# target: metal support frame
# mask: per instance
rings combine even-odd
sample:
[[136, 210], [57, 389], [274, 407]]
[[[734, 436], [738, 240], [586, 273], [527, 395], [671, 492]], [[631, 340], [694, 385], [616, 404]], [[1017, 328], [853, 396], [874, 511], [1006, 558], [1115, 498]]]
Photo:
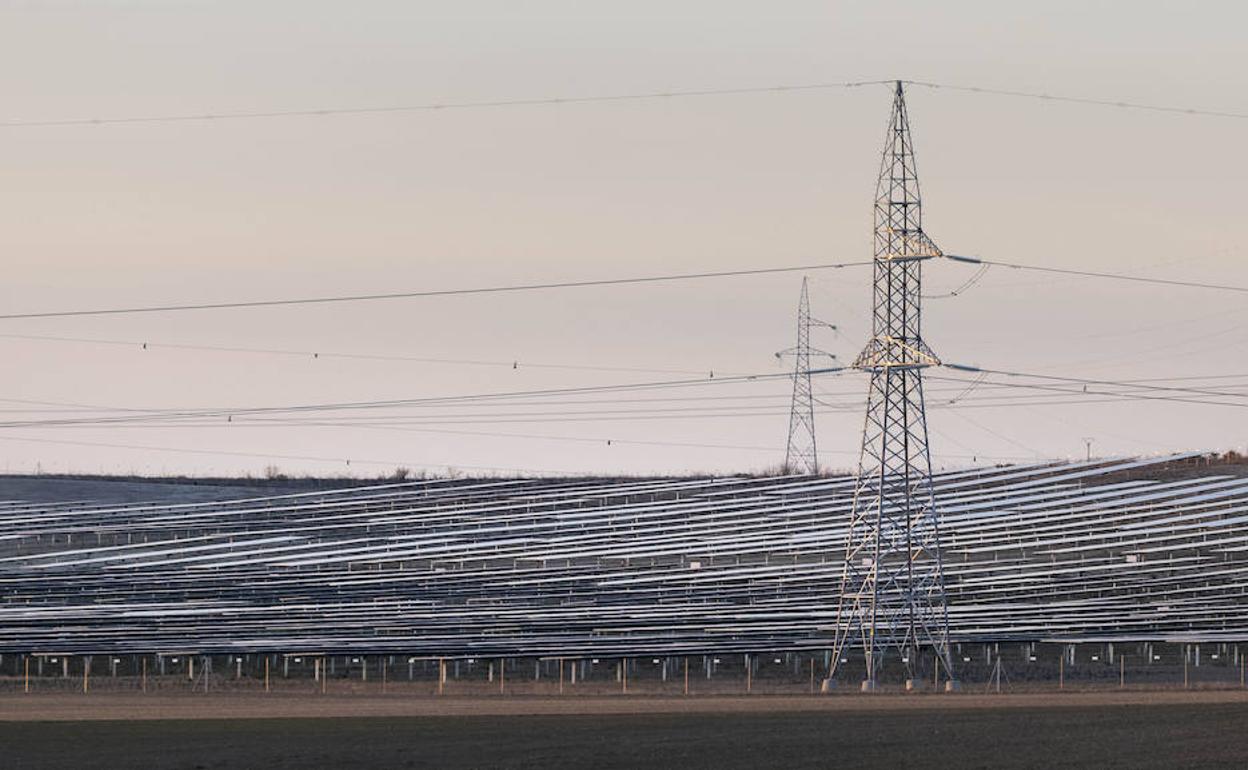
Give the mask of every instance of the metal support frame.
[[933, 650], [936, 667], [943, 667], [951, 683], [955, 682], [949, 646], [948, 622], [937, 516], [934, 504], [922, 378], [922, 369], [941, 363], [921, 337], [921, 274], [923, 261], [943, 255], [922, 229], [921, 202], [902, 83], [897, 83], [875, 200], [873, 336], [853, 366], [870, 374], [868, 402], [838, 605], [837, 622], [828, 678], [829, 687], [849, 648], [861, 643], [866, 669], [863, 690], [876, 689], [887, 649], [897, 649], [906, 668], [908, 684], [916, 685], [922, 647]]
[[807, 278], [803, 276], [797, 321], [797, 338], [795, 346], [776, 353], [778, 359], [790, 354], [794, 357], [793, 386], [789, 431], [784, 468], [784, 472], [815, 476], [821, 472], [818, 461], [810, 361], [812, 356], [824, 356], [835, 360], [834, 355], [810, 346], [811, 327], [821, 327], [836, 330], [835, 326], [811, 317]]

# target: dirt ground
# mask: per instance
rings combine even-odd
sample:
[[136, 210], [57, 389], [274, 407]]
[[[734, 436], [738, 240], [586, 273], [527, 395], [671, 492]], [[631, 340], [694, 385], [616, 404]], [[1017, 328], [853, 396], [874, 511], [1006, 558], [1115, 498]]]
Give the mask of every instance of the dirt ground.
[[1021, 768], [1065, 766], [1144, 768], [1248, 766], [1248, 694], [1239, 691], [973, 695], [750, 697], [405, 698], [392, 696], [94, 695], [7, 695], [0, 699], [0, 742], [4, 768], [447, 768], [627, 768], [640, 767], [719, 768], [928, 767]]
[[400, 695], [204, 694], [149, 695], [124, 693], [6, 695], [0, 698], [0, 722], [127, 720], [280, 719], [371, 717], [530, 716], [682, 714], [851, 713], [907, 712], [927, 710], [991, 710], [1117, 707], [1170, 705], [1175, 706], [1223, 705], [1243, 707], [1248, 717], [1248, 690], [1168, 690], [1154, 691], [1039, 693], [989, 695], [972, 693], [862, 696], [854, 692], [824, 696], [721, 696], [695, 697], [599, 696], [547, 697], [501, 696], [477, 697], [404, 697]]

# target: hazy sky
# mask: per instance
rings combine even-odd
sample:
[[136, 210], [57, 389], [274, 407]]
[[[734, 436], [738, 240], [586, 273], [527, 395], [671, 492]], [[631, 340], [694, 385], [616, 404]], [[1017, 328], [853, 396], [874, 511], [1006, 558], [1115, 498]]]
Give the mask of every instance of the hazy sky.
[[[0, 128], [0, 313], [423, 289], [761, 267], [869, 258], [872, 196], [891, 96], [885, 86], [854, 90], [236, 121]], [[868, 3], [644, 2], [47, 2], [0, 4], [1, 121], [399, 105], [900, 78], [1248, 113], [1247, 7], [1233, 2]], [[152, 343], [148, 346], [0, 338], [5, 374], [0, 406], [11, 422], [66, 416], [80, 405], [130, 409], [271, 406], [561, 388], [727, 373], [782, 372], [773, 352], [792, 344], [798, 274], [663, 284], [344, 305], [0, 322], [0, 333]], [[909, 101], [929, 234], [948, 251], [1012, 261], [1248, 285], [1242, 236], [1248, 166], [1243, 120], [1151, 113], [911, 87]], [[396, 465], [590, 472], [755, 470], [781, 461], [787, 425], [787, 382], [753, 384], [512, 404], [395, 410], [318, 425], [211, 420], [198, 425], [0, 428], [1, 470], [255, 473], [272, 463], [292, 472], [381, 474]], [[1243, 295], [1058, 278], [994, 268], [962, 295], [926, 302], [925, 337], [942, 359], [1003, 369], [1110, 379], [1230, 374], [1219, 390], [1248, 387]], [[928, 417], [938, 466], [1002, 457], [1082, 455], [1087, 436], [1098, 454], [1245, 447], [1241, 408], [1152, 402], [947, 407], [964, 386], [931, 380]], [[811, 274], [814, 312], [842, 329], [818, 343], [849, 360], [865, 343], [870, 290], [865, 269]], [[820, 380], [832, 409], [819, 417], [824, 464], [847, 468], [858, 450], [864, 375]], [[160, 348], [159, 343], [485, 362], [446, 363]], [[961, 286], [973, 268], [943, 261], [927, 269], [929, 295]], [[533, 364], [649, 370], [544, 369]]]

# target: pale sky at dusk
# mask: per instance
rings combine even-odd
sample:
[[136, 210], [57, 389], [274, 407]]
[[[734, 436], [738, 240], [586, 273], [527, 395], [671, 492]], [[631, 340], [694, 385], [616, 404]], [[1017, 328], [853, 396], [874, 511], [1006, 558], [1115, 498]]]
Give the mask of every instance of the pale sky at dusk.
[[[871, 204], [891, 98], [887, 86], [853, 88], [653, 100], [242, 120], [0, 128], [0, 314], [122, 306], [266, 299], [684, 273], [870, 259]], [[1248, 113], [1243, 3], [871, 3], [627, 2], [74, 2], [51, 0], [0, 4], [1, 122], [360, 107], [773, 86], [892, 78]], [[237, 408], [448, 396], [783, 371], [773, 352], [791, 346], [800, 274], [334, 305], [0, 322], [4, 423], [62, 417], [86, 406], [120, 409]], [[1033, 264], [1248, 286], [1242, 237], [1248, 164], [1243, 119], [1149, 112], [909, 86], [908, 96], [928, 233], [948, 252]], [[759, 470], [783, 460], [790, 383], [777, 381], [500, 404], [458, 404], [321, 420], [314, 415], [157, 425], [0, 427], [0, 470], [214, 474], [257, 473], [270, 463], [295, 473], [378, 475], [395, 467], [625, 473]], [[961, 295], [925, 301], [924, 337], [945, 362], [1108, 380], [1226, 375], [1219, 392], [1248, 388], [1243, 294], [1049, 276], [994, 267]], [[1011, 458], [1082, 456], [1085, 436], [1099, 455], [1245, 447], [1243, 407], [1164, 402], [947, 405], [966, 385], [929, 379], [928, 407], [936, 467]], [[811, 272], [813, 312], [842, 330], [816, 342], [850, 361], [868, 338], [869, 269]], [[847, 469], [858, 453], [866, 375], [850, 374], [816, 382], [830, 408], [818, 417], [823, 464]], [[975, 268], [942, 260], [926, 267], [926, 293], [935, 297], [963, 285]], [[117, 345], [3, 336], [7, 334], [144, 343]], [[320, 358], [219, 348], [320, 352]]]

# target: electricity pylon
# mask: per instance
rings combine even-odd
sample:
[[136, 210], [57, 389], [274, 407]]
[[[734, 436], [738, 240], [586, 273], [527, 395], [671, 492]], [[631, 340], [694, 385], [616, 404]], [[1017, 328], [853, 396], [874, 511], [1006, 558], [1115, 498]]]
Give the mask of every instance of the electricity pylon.
[[812, 355], [835, 359], [834, 355], [810, 346], [811, 327], [823, 327], [835, 330], [835, 326], [813, 318], [810, 312], [807, 278], [803, 277], [797, 324], [797, 341], [794, 347], [776, 353], [777, 359], [791, 354], [795, 359], [789, 433], [784, 468], [785, 472], [816, 476], [820, 471], [818, 461], [810, 362]]
[[906, 668], [908, 689], [919, 683], [915, 676], [922, 655], [932, 654], [947, 676], [946, 689], [956, 689], [948, 638], [948, 619], [923, 396], [922, 370], [941, 363], [920, 336], [921, 269], [925, 261], [943, 254], [922, 230], [920, 197], [902, 82], [897, 85], [874, 205], [874, 273], [872, 338], [852, 366], [870, 374], [868, 403], [838, 606], [838, 617], [827, 686], [832, 687], [837, 667], [859, 641], [865, 655], [864, 691], [876, 690], [886, 651], [895, 648]]

